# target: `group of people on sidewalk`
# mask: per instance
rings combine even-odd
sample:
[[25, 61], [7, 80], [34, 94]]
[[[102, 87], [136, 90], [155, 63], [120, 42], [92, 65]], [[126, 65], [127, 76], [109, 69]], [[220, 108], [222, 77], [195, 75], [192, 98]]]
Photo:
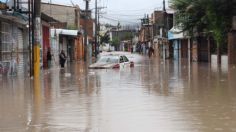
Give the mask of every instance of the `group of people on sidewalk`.
[[137, 43], [136, 47], [136, 51], [140, 54], [147, 55], [147, 53], [150, 59], [154, 54], [155, 51], [152, 45], [151, 47], [151, 44], [149, 44], [145, 42], [146, 43], [139, 43], [141, 42]]
[[[59, 59], [60, 67], [63, 68], [65, 67], [65, 63], [67, 58], [65, 53], [64, 50], [61, 50], [60, 54], [59, 55]], [[49, 69], [52, 65], [52, 58], [54, 57], [52, 53], [51, 52], [50, 47], [47, 52], [47, 64]]]

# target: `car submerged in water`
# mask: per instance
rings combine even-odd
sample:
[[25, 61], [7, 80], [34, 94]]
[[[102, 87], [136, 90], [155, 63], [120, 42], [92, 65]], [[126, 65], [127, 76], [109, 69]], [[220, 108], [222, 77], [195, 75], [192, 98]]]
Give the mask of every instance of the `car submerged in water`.
[[125, 55], [111, 54], [107, 55], [104, 55], [99, 58], [96, 63], [90, 65], [89, 68], [92, 69], [118, 69], [122, 67], [134, 67], [134, 62], [130, 61], [129, 60]]

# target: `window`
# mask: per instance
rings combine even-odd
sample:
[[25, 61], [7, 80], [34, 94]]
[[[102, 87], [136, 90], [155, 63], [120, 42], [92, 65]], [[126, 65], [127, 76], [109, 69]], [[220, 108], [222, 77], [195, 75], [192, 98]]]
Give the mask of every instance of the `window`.
[[10, 60], [16, 55], [11, 53], [14, 52], [15, 52], [17, 48], [17, 27], [15, 25], [4, 22], [2, 22], [1, 25], [1, 32], [0, 30], [1, 34], [1, 59], [2, 61]]
[[16, 44], [16, 40], [13, 33], [14, 32], [10, 24], [6, 23], [2, 23], [2, 32], [1, 30], [2, 38], [2, 51], [5, 52], [11, 52], [12, 49], [15, 49]]
[[124, 62], [128, 62], [129, 61], [127, 57], [125, 56], [123, 56], [123, 58]]
[[123, 63], [124, 61], [122, 56], [120, 56], [120, 63]]

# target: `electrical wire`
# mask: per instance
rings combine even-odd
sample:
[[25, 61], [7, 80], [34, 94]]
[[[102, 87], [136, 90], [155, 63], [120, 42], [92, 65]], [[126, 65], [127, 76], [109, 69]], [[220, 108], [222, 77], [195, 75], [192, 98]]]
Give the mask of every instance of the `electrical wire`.
[[107, 13], [108, 15], [112, 15], [115, 16], [113, 15], [117, 16], [121, 16], [132, 17], [132, 16], [135, 17], [139, 16], [143, 16], [143, 14], [139, 13], [141, 14], [121, 14], [111, 13]]
[[121, 22], [128, 23], [137, 24], [139, 22], [136, 22], [124, 20], [112, 18], [111, 17], [101, 16], [101, 18], [113, 21], [117, 22]]

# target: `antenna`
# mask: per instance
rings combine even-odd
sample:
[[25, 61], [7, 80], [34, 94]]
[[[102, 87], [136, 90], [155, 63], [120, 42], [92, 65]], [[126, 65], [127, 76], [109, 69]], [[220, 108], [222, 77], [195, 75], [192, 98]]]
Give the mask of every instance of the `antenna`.
[[75, 5], [72, 0], [70, 0], [71, 3], [74, 8], [75, 6]]
[[165, 4], [165, 0], [163, 0], [163, 11], [166, 12]]

